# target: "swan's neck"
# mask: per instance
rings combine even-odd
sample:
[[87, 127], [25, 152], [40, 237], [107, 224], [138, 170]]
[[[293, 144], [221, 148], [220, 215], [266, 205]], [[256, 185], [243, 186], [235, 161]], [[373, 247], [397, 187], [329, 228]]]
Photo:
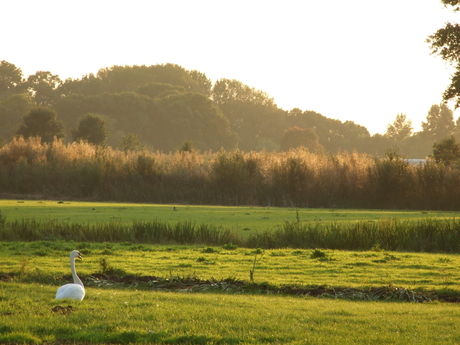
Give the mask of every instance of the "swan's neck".
[[83, 286], [83, 284], [79, 277], [77, 275], [75, 267], [75, 259], [73, 258], [70, 263], [72, 276], [73, 278], [73, 282], [76, 284]]

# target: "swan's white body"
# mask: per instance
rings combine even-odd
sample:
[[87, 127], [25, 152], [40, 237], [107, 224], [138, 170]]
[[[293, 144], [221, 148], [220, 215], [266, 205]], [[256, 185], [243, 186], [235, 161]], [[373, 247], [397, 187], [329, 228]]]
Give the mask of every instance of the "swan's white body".
[[79, 300], [83, 300], [85, 293], [85, 289], [83, 284], [79, 277], [77, 276], [75, 266], [75, 258], [79, 258], [82, 259], [80, 252], [75, 250], [70, 253], [70, 263], [71, 271], [74, 283], [64, 285], [59, 288], [56, 293], [56, 299], [66, 299], [64, 298]]

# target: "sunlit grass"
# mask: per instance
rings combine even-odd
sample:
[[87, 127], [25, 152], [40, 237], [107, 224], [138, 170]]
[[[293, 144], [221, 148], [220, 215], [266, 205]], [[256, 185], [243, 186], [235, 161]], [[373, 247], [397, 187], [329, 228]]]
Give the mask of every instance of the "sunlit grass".
[[[254, 270], [254, 283], [281, 287], [289, 285], [304, 287], [311, 286], [346, 287], [364, 289], [385, 286], [396, 286], [422, 292], [426, 291], [459, 296], [460, 260], [458, 254], [397, 252], [385, 250], [378, 245], [363, 251], [349, 251], [325, 249], [299, 249], [287, 248], [259, 251], [257, 264], [253, 267], [256, 249], [227, 246], [181, 245], [156, 245], [126, 241], [110, 243], [63, 241], [39, 241], [35, 242], [0, 242], [0, 272], [5, 282], [0, 283], [0, 343], [39, 343], [68, 342], [80, 344], [87, 343], [166, 343], [233, 344], [275, 343], [296, 344], [373, 344], [413, 344], [456, 344], [460, 338], [456, 328], [459, 316], [454, 305], [432, 302], [423, 304], [386, 302], [342, 301], [332, 299], [251, 294], [207, 293], [203, 294], [151, 291], [147, 285], [132, 286], [108, 285], [101, 287], [87, 281], [87, 295], [82, 303], [53, 300], [57, 286], [69, 282], [69, 251], [79, 249], [85, 258], [77, 263], [77, 271], [84, 280], [90, 275], [101, 271], [101, 259], [121, 274], [147, 275], [161, 277], [198, 277], [202, 279], [224, 279], [230, 277], [248, 282], [250, 278], [250, 270]], [[173, 213], [181, 212], [181, 206], [171, 210], [172, 205], [141, 205], [151, 210], [161, 206]], [[302, 220], [302, 210], [289, 209], [291, 221]], [[96, 211], [100, 204], [88, 204]], [[20, 205], [39, 201], [15, 202]], [[323, 222], [316, 214], [314, 222]], [[59, 208], [67, 203], [56, 203]]]
[[460, 314], [456, 305], [437, 303], [418, 304], [412, 303], [362, 302], [299, 297], [248, 295], [174, 293], [163, 292], [92, 288], [83, 302], [61, 301], [54, 300], [55, 287], [46, 285], [9, 283], [0, 285], [0, 343], [51, 343], [55, 342], [92, 343], [138, 343], [173, 344], [177, 343], [202, 344], [399, 344], [456, 344], [460, 339], [460, 331], [457, 326], [460, 321]]
[[[266, 282], [273, 286], [325, 286], [366, 288], [392, 285], [422, 291], [434, 291], [459, 295], [460, 256], [451, 254], [407, 253], [383, 251], [377, 247], [372, 251], [301, 250], [287, 249], [256, 251], [244, 248], [226, 249], [222, 247], [188, 246], [160, 246], [130, 243], [41, 242], [0, 242], [0, 275], [3, 280], [0, 284], [0, 343], [48, 343], [69, 342], [77, 344], [99, 343], [212, 344], [421, 344], [456, 344], [460, 339], [458, 305], [435, 302], [424, 303], [394, 302], [379, 302], [266, 294], [249, 291], [237, 294], [225, 292], [189, 293], [153, 290], [147, 285], [127, 285], [113, 284], [98, 286], [88, 281], [87, 276], [101, 271], [101, 260], [121, 274], [150, 275], [160, 277], [183, 276], [197, 276], [203, 279], [232, 277], [237, 280], [249, 281], [249, 269], [255, 269], [254, 283]], [[85, 299], [81, 302], [53, 299], [59, 285], [69, 282], [69, 251], [78, 248], [83, 254], [83, 260], [77, 260], [77, 272], [87, 284]], [[255, 253], [259, 253], [257, 264], [253, 266]]]
[[[56, 285], [64, 281], [62, 277], [69, 274], [68, 252], [76, 248], [83, 253], [84, 259], [77, 261], [77, 272], [83, 276], [101, 272], [101, 259], [105, 260], [108, 265], [126, 274], [163, 277], [176, 276], [188, 277], [197, 276], [202, 279], [223, 279], [231, 277], [249, 282], [256, 251], [252, 249], [241, 248], [230, 250], [220, 247], [188, 246], [160, 246], [135, 244], [47, 242], [42, 241], [25, 243], [13, 242], [0, 242], [0, 273], [20, 273], [19, 281], [40, 281]], [[313, 285], [364, 288], [393, 285], [413, 289], [442, 291], [447, 290], [460, 294], [460, 255], [454, 254], [409, 253], [380, 251], [364, 251], [360, 252], [332, 250], [321, 250], [325, 257], [315, 257], [314, 250], [279, 249], [262, 251], [254, 270], [254, 282], [259, 283], [267, 282], [275, 286], [292, 285], [308, 286]]]

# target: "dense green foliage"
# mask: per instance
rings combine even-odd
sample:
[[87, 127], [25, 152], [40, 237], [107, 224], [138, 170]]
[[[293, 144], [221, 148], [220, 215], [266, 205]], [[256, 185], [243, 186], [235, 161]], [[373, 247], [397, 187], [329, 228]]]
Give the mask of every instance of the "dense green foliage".
[[[142, 147], [152, 147], [165, 153], [175, 150], [185, 142], [192, 142], [194, 148], [202, 151], [238, 148], [243, 151], [283, 151], [293, 147], [304, 146], [311, 150], [322, 149], [331, 154], [346, 151], [372, 154], [383, 157], [387, 149], [397, 147], [405, 157], [423, 159], [431, 153], [433, 143], [451, 135], [460, 139], [460, 128], [454, 121], [452, 111], [443, 104], [433, 106], [429, 109], [426, 122], [422, 123], [423, 131], [412, 133], [412, 123], [402, 114], [397, 114], [395, 122], [389, 125], [386, 135], [376, 134], [371, 136], [366, 128], [353, 122], [330, 119], [314, 111], [295, 108], [290, 110], [280, 109], [272, 98], [264, 92], [245, 85], [238, 81], [223, 78], [213, 83], [203, 73], [194, 70], [190, 71], [173, 64], [146, 66], [115, 66], [101, 69], [96, 75], [90, 74], [78, 79], [62, 80], [51, 72], [41, 71], [24, 78], [21, 69], [6, 61], [0, 61], [0, 118], [6, 120], [0, 122], [0, 140], [8, 143], [18, 131], [18, 127], [22, 125], [23, 118], [32, 107], [40, 106], [56, 112], [58, 120], [63, 121], [66, 132], [65, 141], [80, 140], [80, 119], [88, 114], [97, 114], [103, 117], [108, 129], [107, 145], [114, 147], [126, 147], [126, 138], [136, 135]], [[35, 135], [42, 136], [48, 135], [39, 128], [33, 128]], [[304, 134], [294, 139], [293, 134]]]
[[433, 146], [433, 154], [432, 156], [438, 163], [441, 162], [446, 165], [450, 165], [450, 164], [458, 162], [460, 158], [460, 144], [457, 143], [454, 137], [450, 136], [452, 137], [447, 137], [439, 142], [435, 143]]
[[[460, 29], [460, 25], [456, 23], [454, 24], [447, 22], [444, 27], [438, 30], [427, 39], [433, 54], [437, 54], [441, 56], [441, 58], [456, 68], [456, 72], [452, 75], [450, 84], [444, 93], [444, 101], [452, 100], [455, 101], [456, 107], [460, 107]], [[459, 0], [440, 0], [446, 7], [450, 5], [455, 12], [459, 10]]]
[[92, 114], [87, 114], [81, 118], [77, 129], [72, 130], [72, 134], [74, 141], [85, 141], [92, 144], [103, 146], [105, 146], [108, 135], [108, 131], [106, 123], [102, 117], [98, 115]]
[[64, 125], [61, 121], [57, 119], [57, 114], [52, 110], [47, 108], [39, 107], [31, 109], [27, 115], [23, 119], [23, 123], [19, 127], [16, 134], [25, 138], [36, 137], [41, 137], [42, 142], [49, 143], [53, 142], [54, 138], [60, 139], [64, 137]]

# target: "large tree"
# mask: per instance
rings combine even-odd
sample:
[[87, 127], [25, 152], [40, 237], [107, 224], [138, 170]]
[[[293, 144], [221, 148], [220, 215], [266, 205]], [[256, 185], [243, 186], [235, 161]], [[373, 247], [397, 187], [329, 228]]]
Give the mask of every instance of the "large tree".
[[397, 141], [402, 141], [407, 138], [412, 134], [413, 129], [411, 120], [407, 120], [405, 114], [397, 114], [395, 119], [392, 124], [388, 124], [387, 129], [386, 136], [393, 139]]
[[61, 121], [57, 119], [57, 115], [55, 111], [51, 109], [42, 107], [38, 107], [30, 110], [28, 114], [23, 118], [23, 122], [17, 131], [16, 134], [25, 138], [34, 137], [41, 137], [42, 142], [52, 143], [55, 137], [59, 139], [64, 137], [64, 125]]
[[81, 141], [86, 141], [89, 143], [96, 145], [105, 145], [108, 137], [108, 132], [107, 125], [105, 121], [101, 116], [94, 114], [90, 113], [80, 118], [79, 124], [77, 128], [72, 131], [73, 140], [78, 142]]
[[23, 78], [22, 69], [18, 68], [13, 64], [4, 60], [0, 62], [0, 99], [5, 98], [11, 95], [16, 87], [22, 82], [22, 76]]
[[58, 75], [54, 75], [48, 71], [37, 71], [34, 75], [30, 75], [25, 83], [22, 84], [24, 88], [28, 91], [33, 98], [35, 102], [38, 106], [50, 107], [53, 106], [60, 97], [58, 89], [62, 82]]
[[248, 86], [236, 80], [220, 79], [215, 84], [212, 90], [212, 98], [214, 102], [222, 111], [229, 120], [232, 130], [236, 132], [240, 139], [239, 148], [246, 151], [254, 150], [262, 146], [264, 142], [270, 141], [274, 143], [279, 143], [284, 131], [287, 127], [284, 122], [285, 112], [277, 107], [273, 99], [267, 93]]
[[440, 140], [452, 134], [455, 129], [455, 125], [453, 117], [453, 111], [445, 104], [443, 103], [439, 105], [432, 105], [428, 113], [426, 118], [427, 122], [422, 122], [422, 127], [424, 134], [428, 135], [429, 138], [435, 140]]
[[445, 138], [439, 142], [435, 142], [433, 146], [433, 153], [431, 157], [435, 159], [437, 163], [442, 163], [449, 166], [453, 162], [459, 160], [460, 156], [460, 144], [458, 144], [453, 136]]
[[[432, 53], [441, 56], [441, 58], [456, 68], [456, 72], [451, 76], [451, 83], [443, 94], [443, 99], [446, 101], [451, 100], [455, 101], [455, 106], [457, 109], [460, 105], [460, 25], [447, 22], [444, 27], [438, 30], [432, 35], [429, 36], [427, 40], [430, 46]], [[446, 7], [451, 6], [454, 11], [460, 11], [460, 0], [440, 0]]]

